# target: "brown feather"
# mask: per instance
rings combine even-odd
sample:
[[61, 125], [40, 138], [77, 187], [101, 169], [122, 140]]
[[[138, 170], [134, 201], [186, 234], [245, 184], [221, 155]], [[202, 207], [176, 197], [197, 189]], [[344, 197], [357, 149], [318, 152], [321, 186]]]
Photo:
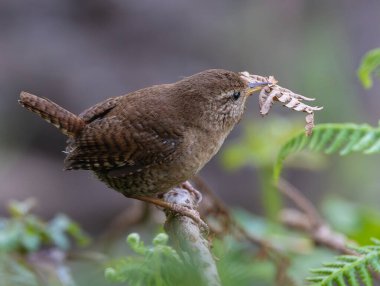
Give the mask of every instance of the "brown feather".
[[72, 138], [82, 130], [85, 125], [85, 123], [82, 119], [70, 112], [51, 101], [47, 99], [35, 96], [35, 95], [22, 91], [20, 95], [19, 103], [24, 107], [29, 110], [35, 113], [53, 125], [66, 135]]

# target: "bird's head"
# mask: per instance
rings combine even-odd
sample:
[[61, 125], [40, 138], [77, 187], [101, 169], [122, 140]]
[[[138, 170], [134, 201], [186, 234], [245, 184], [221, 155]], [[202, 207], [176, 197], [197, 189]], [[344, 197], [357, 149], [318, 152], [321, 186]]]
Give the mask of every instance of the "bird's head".
[[[188, 97], [189, 105], [187, 110], [190, 112], [202, 113], [200, 117], [203, 122], [209, 122], [212, 128], [231, 130], [236, 123], [240, 120], [244, 111], [247, 98], [255, 92], [260, 90], [270, 82], [257, 82], [253, 76], [246, 72], [242, 72], [238, 73], [220, 69], [210, 69], [186, 78], [179, 82], [183, 86], [183, 90], [190, 92], [184, 92]], [[197, 111], [190, 105], [197, 105]]]

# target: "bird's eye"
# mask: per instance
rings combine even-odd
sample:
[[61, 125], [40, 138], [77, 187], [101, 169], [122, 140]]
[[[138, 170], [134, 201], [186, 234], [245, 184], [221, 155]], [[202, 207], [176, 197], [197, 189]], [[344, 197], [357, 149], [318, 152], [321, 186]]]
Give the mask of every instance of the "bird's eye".
[[232, 95], [232, 97], [234, 100], [238, 100], [239, 99], [241, 94], [240, 91], [235, 91]]

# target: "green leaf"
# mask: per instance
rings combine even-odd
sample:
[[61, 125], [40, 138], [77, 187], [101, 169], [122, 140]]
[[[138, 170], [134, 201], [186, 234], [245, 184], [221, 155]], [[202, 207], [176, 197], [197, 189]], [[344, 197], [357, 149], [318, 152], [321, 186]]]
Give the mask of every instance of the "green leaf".
[[[357, 72], [359, 79], [364, 87], [368, 89], [368, 88], [372, 87], [373, 83], [372, 78], [372, 74], [375, 73], [379, 69], [380, 65], [380, 48], [377, 48], [372, 50], [365, 54], [363, 58], [359, 68]], [[378, 71], [378, 76], [380, 76], [380, 71]]]
[[167, 234], [165, 233], [159, 233], [153, 240], [153, 244], [154, 246], [163, 245], [167, 245], [169, 238]]
[[23, 260], [16, 259], [12, 256], [0, 252], [0, 269], [1, 285], [8, 286], [6, 285], [29, 286], [37, 286], [42, 284], [37, 282], [37, 278], [35, 274], [21, 261]]
[[358, 253], [358, 255], [343, 255], [336, 258], [337, 262], [324, 263], [322, 268], [314, 269], [310, 270], [313, 276], [307, 278], [308, 282], [313, 282], [320, 286], [333, 285], [345, 286], [346, 285], [356, 286], [360, 285], [359, 276], [364, 285], [369, 286], [373, 285], [371, 273], [368, 268], [370, 268], [379, 273], [380, 245], [378, 240], [373, 240], [374, 245], [359, 247], [351, 247], [352, 250]]
[[308, 137], [302, 132], [288, 140], [281, 148], [277, 156], [276, 162], [274, 166], [273, 173], [274, 182], [277, 183], [281, 173], [285, 159], [291, 155], [303, 149], [330, 154], [339, 152], [340, 155], [346, 155], [352, 152], [361, 152], [365, 154], [380, 153], [380, 127], [372, 127], [366, 124], [360, 125], [348, 123], [345, 124], [322, 124], [318, 125], [314, 128], [312, 136]]
[[[173, 248], [166, 245], [168, 236], [161, 233], [154, 238], [152, 246], [145, 246], [137, 233], [132, 233], [127, 238], [127, 242], [132, 249], [137, 255], [120, 259], [114, 262], [110, 266], [106, 268], [104, 274], [107, 279], [117, 282], [126, 282], [130, 285], [194, 285], [199, 284], [196, 278], [196, 273], [190, 268], [185, 266], [184, 262]], [[196, 284], [187, 284], [190, 282]]]
[[80, 246], [88, 243], [89, 239], [81, 229], [78, 224], [65, 215], [57, 215], [48, 224], [44, 221], [30, 212], [35, 203], [34, 199], [28, 199], [22, 202], [16, 201], [11, 201], [8, 205], [8, 209], [11, 215], [11, 218], [0, 218], [0, 251], [11, 252], [19, 252], [23, 255], [25, 251], [32, 252], [39, 251], [44, 246], [56, 246], [62, 249], [67, 250], [70, 246], [70, 237], [74, 239]]
[[53, 219], [49, 224], [48, 229], [48, 233], [51, 239], [55, 245], [62, 249], [68, 249], [70, 246], [70, 242], [69, 238], [67, 234], [71, 235], [80, 245], [84, 245], [88, 243], [89, 239], [80, 228], [79, 225], [74, 222], [69, 218], [66, 215], [60, 214], [53, 218]]
[[81, 246], [85, 246], [90, 242], [90, 238], [89, 237], [81, 228], [78, 224], [70, 219], [68, 220], [70, 220], [66, 230], [68, 234], [72, 236], [75, 240], [76, 243]]
[[22, 232], [22, 225], [19, 223], [12, 223], [8, 221], [6, 222], [5, 222], [1, 230], [0, 231], [0, 251], [12, 251], [18, 248], [20, 239]]
[[127, 243], [134, 252], [138, 254], [144, 255], [148, 249], [145, 247], [144, 242], [140, 240], [140, 237], [138, 233], [133, 233], [129, 234], [126, 241], [127, 241]]
[[24, 230], [20, 238], [22, 246], [29, 252], [38, 250], [41, 244], [41, 238], [39, 234], [32, 229], [28, 228], [30, 229], [24, 229]]
[[8, 210], [12, 217], [21, 217], [27, 215], [36, 204], [36, 201], [32, 198], [30, 198], [24, 201], [10, 201], [10, 203], [8, 205]]

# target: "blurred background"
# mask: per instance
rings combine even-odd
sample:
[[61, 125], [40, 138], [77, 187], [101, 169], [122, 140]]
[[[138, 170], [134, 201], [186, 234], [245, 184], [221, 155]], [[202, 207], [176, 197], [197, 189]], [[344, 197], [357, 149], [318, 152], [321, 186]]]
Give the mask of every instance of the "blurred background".
[[[363, 54], [369, 50], [380, 46], [380, 2], [376, 0], [354, 1], [304, 1], [300, 0], [268, 1], [227, 0], [161, 1], [146, 0], [134, 1], [109, 0], [57, 1], [46, 0], [32, 1], [0, 1], [0, 213], [4, 215], [6, 202], [10, 199], [36, 198], [38, 202], [38, 213], [48, 218], [58, 212], [67, 213], [91, 233], [100, 233], [113, 217], [130, 206], [132, 202], [98, 182], [89, 171], [63, 171], [65, 137], [41, 119], [20, 107], [17, 102], [20, 91], [24, 90], [51, 99], [74, 113], [78, 113], [90, 106], [109, 97], [121, 95], [150, 85], [177, 81], [181, 78], [209, 68], [220, 68], [262, 75], [274, 75], [283, 86], [309, 97], [317, 97], [316, 104], [326, 108], [316, 114], [316, 122], [348, 122], [376, 124], [380, 117], [380, 83], [375, 81], [373, 89], [364, 90], [357, 79], [356, 72]], [[226, 141], [223, 150], [202, 170], [200, 174], [211, 188], [230, 206], [248, 209], [257, 214], [263, 214], [261, 199], [260, 169], [270, 168], [279, 146], [286, 140], [286, 136], [277, 142], [276, 132], [290, 129], [303, 130], [305, 116], [278, 106], [265, 118], [260, 118], [257, 98], [251, 98], [244, 120]], [[298, 169], [288, 168], [285, 177], [299, 188], [317, 204], [327, 197], [336, 196], [378, 207], [380, 199], [379, 195], [378, 156], [366, 157], [360, 154], [345, 157], [313, 158], [317, 163]], [[260, 142], [261, 146], [271, 146], [264, 155], [260, 154], [247, 164], [240, 164], [232, 169], [233, 159], [224, 159], [225, 150], [246, 136], [247, 131]]]

